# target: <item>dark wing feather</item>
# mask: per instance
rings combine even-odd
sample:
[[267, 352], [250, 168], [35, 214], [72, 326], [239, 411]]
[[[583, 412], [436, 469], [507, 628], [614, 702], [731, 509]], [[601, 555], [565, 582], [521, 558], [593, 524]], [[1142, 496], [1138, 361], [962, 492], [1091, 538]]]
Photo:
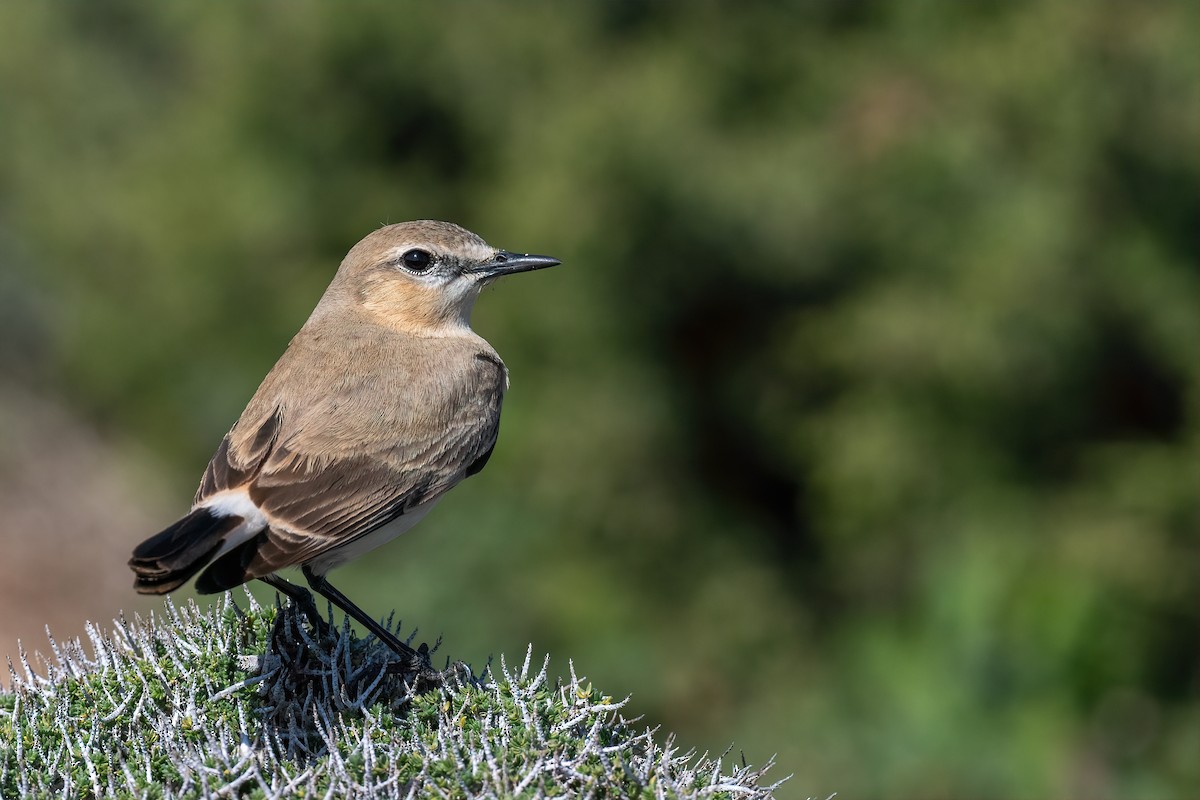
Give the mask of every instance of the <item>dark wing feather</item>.
[[231, 451], [232, 432], [224, 437], [206, 469], [195, 497], [195, 504], [221, 491], [243, 486], [255, 476], [274, 448], [282, 422], [282, 412], [277, 406], [258, 426], [249, 440], [247, 446], [243, 447], [236, 457]]

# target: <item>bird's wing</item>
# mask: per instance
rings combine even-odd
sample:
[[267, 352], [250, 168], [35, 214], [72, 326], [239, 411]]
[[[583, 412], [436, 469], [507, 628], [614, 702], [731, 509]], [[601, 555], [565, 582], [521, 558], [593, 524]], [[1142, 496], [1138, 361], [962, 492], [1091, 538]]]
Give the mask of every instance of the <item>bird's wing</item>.
[[313, 438], [298, 435], [312, 419], [312, 414], [296, 413], [305, 420], [290, 420], [287, 408], [274, 408], [258, 425], [236, 429], [226, 436], [209, 465], [197, 495], [197, 505], [220, 491], [243, 489], [266, 518], [269, 527], [248, 545], [254, 551], [238, 554], [246, 573], [243, 580], [267, 574], [286, 566], [301, 564], [367, 534], [418, 505], [437, 498], [464, 477], [477, 470], [490, 453], [497, 437], [505, 377], [487, 358], [479, 365], [481, 379], [468, 382], [473, 390], [455, 393], [435, 425], [414, 425], [395, 431], [374, 447], [350, 448], [343, 452], [311, 447]]

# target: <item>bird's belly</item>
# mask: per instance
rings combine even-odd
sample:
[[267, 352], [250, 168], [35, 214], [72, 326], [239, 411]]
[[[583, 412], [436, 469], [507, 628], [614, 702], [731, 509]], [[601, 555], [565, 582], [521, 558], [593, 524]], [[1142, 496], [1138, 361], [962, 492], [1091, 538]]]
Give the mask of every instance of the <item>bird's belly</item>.
[[358, 557], [392, 540], [418, 523], [432, 508], [440, 498], [439, 497], [416, 506], [383, 526], [344, 545], [323, 553], [305, 564], [315, 573], [323, 576], [332, 569]]

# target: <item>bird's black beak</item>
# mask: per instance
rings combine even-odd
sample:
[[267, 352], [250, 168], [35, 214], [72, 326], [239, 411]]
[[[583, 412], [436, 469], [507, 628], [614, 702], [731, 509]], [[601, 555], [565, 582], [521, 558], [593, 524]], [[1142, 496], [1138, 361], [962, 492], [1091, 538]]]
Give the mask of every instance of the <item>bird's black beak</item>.
[[469, 270], [471, 274], [478, 275], [482, 278], [489, 279], [511, 274], [551, 267], [561, 263], [559, 259], [547, 256], [514, 253], [506, 251], [497, 251], [495, 255], [491, 260]]

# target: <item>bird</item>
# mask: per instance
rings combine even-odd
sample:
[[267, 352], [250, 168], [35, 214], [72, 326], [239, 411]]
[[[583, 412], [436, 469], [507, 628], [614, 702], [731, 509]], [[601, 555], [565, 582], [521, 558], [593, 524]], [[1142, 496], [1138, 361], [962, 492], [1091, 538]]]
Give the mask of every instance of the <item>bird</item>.
[[203, 474], [189, 513], [134, 548], [129, 564], [139, 594], [167, 594], [194, 578], [199, 594], [219, 593], [257, 578], [293, 600], [316, 625], [319, 619], [310, 591], [276, 574], [282, 569], [297, 566], [310, 588], [353, 617], [413, 668], [429, 662], [424, 646], [419, 654], [347, 598], [326, 577], [331, 570], [395, 538], [419, 522], [452, 487], [483, 469], [495, 447], [509, 371], [493, 347], [470, 328], [470, 314], [482, 289], [500, 277], [559, 265], [559, 258], [496, 249], [470, 231], [448, 221], [422, 220], [386, 225], [368, 234], [347, 253], [319, 302], [216, 449]]

